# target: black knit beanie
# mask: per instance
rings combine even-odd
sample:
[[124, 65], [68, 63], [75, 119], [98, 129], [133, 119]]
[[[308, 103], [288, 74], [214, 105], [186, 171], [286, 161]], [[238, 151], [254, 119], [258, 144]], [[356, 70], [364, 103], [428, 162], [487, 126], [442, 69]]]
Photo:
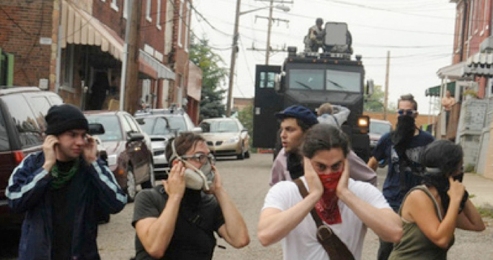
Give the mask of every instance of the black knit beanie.
[[46, 135], [59, 135], [66, 131], [76, 129], [82, 129], [88, 131], [88, 122], [80, 109], [73, 105], [70, 104], [54, 105], [49, 109], [47, 114], [45, 118], [47, 123]]

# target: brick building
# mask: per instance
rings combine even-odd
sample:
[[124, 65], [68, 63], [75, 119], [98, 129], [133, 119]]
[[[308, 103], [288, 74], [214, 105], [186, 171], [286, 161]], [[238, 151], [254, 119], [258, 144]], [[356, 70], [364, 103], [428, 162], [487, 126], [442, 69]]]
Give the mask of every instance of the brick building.
[[[74, 104], [86, 109], [94, 108], [94, 103], [100, 93], [104, 93], [103, 89], [108, 89], [113, 98], [117, 99], [120, 82], [127, 18], [128, 0], [54, 0], [50, 1], [2, 1], [0, 12], [6, 15], [0, 15], [0, 47], [3, 51], [15, 54], [14, 86], [31, 85], [38, 86], [58, 92], [66, 102]], [[188, 54], [191, 9], [189, 0], [142, 0], [141, 4], [140, 21], [138, 25], [138, 50], [136, 54], [138, 65], [138, 86], [125, 86], [126, 90], [136, 87], [135, 106], [139, 104], [140, 100], [153, 107], [166, 107], [172, 104], [188, 105], [190, 114], [198, 113], [198, 103], [201, 95], [189, 95], [187, 90], [190, 64]], [[94, 84], [98, 75], [104, 75], [108, 84]], [[193, 87], [201, 86], [200, 82], [194, 81]], [[108, 106], [106, 99], [103, 109]], [[200, 70], [193, 71], [200, 74]]]

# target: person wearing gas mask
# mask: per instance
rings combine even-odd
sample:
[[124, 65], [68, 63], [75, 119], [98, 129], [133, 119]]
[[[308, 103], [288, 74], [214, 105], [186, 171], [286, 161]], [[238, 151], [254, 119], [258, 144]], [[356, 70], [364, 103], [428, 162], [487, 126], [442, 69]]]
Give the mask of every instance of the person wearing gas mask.
[[[395, 212], [399, 210], [403, 199], [406, 193], [415, 186], [421, 184], [422, 179], [419, 175], [424, 171], [423, 167], [420, 163], [420, 156], [426, 145], [430, 144], [434, 139], [430, 134], [417, 128], [415, 124], [415, 120], [418, 115], [418, 106], [412, 94], [402, 95], [398, 101], [397, 120], [397, 124], [395, 130], [382, 136], [373, 151], [372, 156], [368, 162], [369, 167], [376, 170], [379, 164], [378, 162], [384, 160], [388, 165], [388, 172], [383, 187], [383, 194]], [[387, 260], [393, 247], [392, 243], [380, 241], [377, 260]]]
[[404, 229], [404, 233], [400, 242], [396, 243], [389, 259], [394, 260], [408, 259], [435, 260], [447, 259], [447, 252], [454, 243], [454, 232], [456, 228], [474, 231], [481, 231], [486, 228], [478, 211], [469, 199], [468, 193], [459, 179], [463, 161], [463, 151], [461, 146], [447, 140], [438, 140], [428, 145], [422, 154], [421, 161], [425, 169], [423, 176], [423, 184], [415, 187], [408, 192], [399, 211]]
[[249, 237], [245, 221], [228, 195], [222, 185], [220, 175], [214, 164], [215, 160], [204, 140], [201, 136], [193, 133], [183, 133], [174, 139], [170, 140], [166, 148], [166, 157], [171, 166], [170, 172], [167, 180], [162, 181], [163, 185], [139, 192], [134, 203], [134, 213], [132, 223], [136, 231], [135, 247], [136, 251], [136, 260], [147, 259], [212, 259], [213, 253], [216, 243], [214, 232], [218, 233], [226, 242], [236, 248], [245, 247], [249, 242]]
[[390, 207], [380, 191], [374, 186], [369, 183], [353, 180], [349, 175], [351, 165], [348, 160], [347, 156], [350, 150], [348, 138], [338, 127], [327, 124], [316, 124], [307, 131], [301, 149], [303, 156], [304, 176], [294, 181], [282, 181], [271, 187], [265, 199], [258, 223], [258, 239], [264, 247], [281, 241], [283, 250], [283, 259], [303, 259], [318, 260], [329, 259], [340, 260], [361, 259], [364, 238], [367, 228], [371, 229], [380, 237], [386, 241], [397, 242], [401, 238], [402, 228], [399, 217]]

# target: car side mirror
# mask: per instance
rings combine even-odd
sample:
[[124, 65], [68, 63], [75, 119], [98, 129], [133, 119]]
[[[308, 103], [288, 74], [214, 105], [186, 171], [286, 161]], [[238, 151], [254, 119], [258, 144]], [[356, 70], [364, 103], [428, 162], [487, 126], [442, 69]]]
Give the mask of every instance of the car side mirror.
[[128, 133], [129, 141], [142, 141], [144, 139], [144, 135], [142, 133], [134, 132], [130, 132]]
[[372, 79], [369, 79], [367, 82], [367, 86], [366, 91], [367, 97], [370, 97], [374, 92], [374, 83]]
[[143, 118], [136, 118], [136, 122], [137, 121], [139, 125], [144, 125], [145, 123]]
[[91, 135], [101, 135], [105, 133], [105, 130], [103, 125], [99, 123], [90, 123], [88, 126], [89, 129], [88, 134]]

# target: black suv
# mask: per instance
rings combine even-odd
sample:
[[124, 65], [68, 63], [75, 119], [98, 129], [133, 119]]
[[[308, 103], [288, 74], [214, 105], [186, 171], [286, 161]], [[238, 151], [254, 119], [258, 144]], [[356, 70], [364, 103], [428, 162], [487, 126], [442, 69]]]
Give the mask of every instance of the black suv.
[[54, 105], [58, 105], [63, 103], [62, 99], [55, 93], [48, 91], [43, 91], [36, 87], [0, 87], [0, 193], [0, 227], [11, 227], [22, 223], [23, 216], [19, 214], [15, 214], [10, 211], [5, 193], [11, 173], [18, 164], [30, 153], [42, 150], [43, 134], [46, 128], [46, 123], [44, 118], [49, 108]]

